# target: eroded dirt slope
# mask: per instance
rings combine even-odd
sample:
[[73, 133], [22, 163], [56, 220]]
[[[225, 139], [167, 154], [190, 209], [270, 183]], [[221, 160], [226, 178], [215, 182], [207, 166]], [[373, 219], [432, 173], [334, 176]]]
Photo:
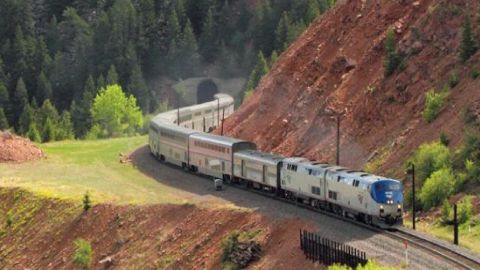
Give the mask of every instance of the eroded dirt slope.
[[[253, 96], [232, 116], [225, 123], [226, 135], [252, 140], [263, 150], [289, 155], [298, 155], [333, 163], [335, 159], [336, 114], [342, 112], [341, 165], [360, 168], [369, 160], [382, 155], [384, 165], [376, 169], [378, 173], [400, 173], [402, 161], [422, 143], [438, 139], [440, 132], [446, 132], [453, 148], [459, 145], [463, 137], [464, 122], [463, 115], [466, 108], [480, 108], [480, 79], [471, 79], [470, 70], [480, 61], [478, 53], [464, 64], [460, 63], [458, 55], [464, 14], [472, 13], [472, 21], [476, 20], [473, 11], [478, 9], [477, 1], [442, 0], [402, 1], [351, 1], [341, 4], [313, 23], [309, 28], [287, 51], [283, 53], [270, 72], [262, 81]], [[426, 92], [433, 88], [440, 90], [448, 81], [449, 75], [453, 72], [457, 73], [461, 83], [452, 89], [445, 108], [434, 122], [427, 124], [421, 115]], [[383, 57], [386, 32], [392, 26], [395, 30], [398, 49], [406, 55], [404, 68], [388, 78], [384, 77]]]
[[[245, 211], [199, 208], [191, 204], [181, 205], [124, 206], [96, 205], [86, 213], [82, 212], [81, 206], [59, 200], [43, 199], [18, 189], [0, 189], [0, 265], [0, 269], [80, 269], [73, 264], [74, 241], [80, 238], [90, 241], [93, 249], [92, 269], [221, 269], [222, 241], [234, 230], [259, 233], [253, 238], [263, 246], [264, 254], [260, 260], [251, 264], [250, 268], [261, 268], [266, 265], [274, 269], [290, 269], [295, 266], [300, 269], [321, 268], [306, 260], [298, 247], [298, 232], [300, 228], [309, 228], [309, 225], [296, 219], [271, 220], [255, 213]], [[100, 263], [105, 258], [112, 258], [112, 264]], [[8, 216], [11, 220], [10, 226], [6, 226]]]

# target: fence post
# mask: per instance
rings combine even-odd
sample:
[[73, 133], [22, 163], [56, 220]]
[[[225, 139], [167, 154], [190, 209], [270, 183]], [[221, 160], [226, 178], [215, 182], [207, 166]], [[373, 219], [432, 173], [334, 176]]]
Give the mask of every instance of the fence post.
[[302, 229], [299, 230], [300, 243], [300, 247], [303, 252], [303, 240], [302, 233]]

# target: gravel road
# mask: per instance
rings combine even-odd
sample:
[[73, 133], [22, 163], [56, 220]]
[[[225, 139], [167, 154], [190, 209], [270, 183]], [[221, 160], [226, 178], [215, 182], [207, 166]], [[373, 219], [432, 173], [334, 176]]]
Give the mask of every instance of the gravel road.
[[[163, 164], [155, 160], [149, 153], [148, 147], [144, 146], [132, 153], [131, 158], [133, 163], [140, 171], [162, 183], [177, 189], [179, 194], [185, 197], [189, 201], [200, 204], [220, 204], [233, 205], [244, 208], [253, 209], [269, 217], [279, 219], [300, 219], [317, 226], [319, 235], [335, 241], [347, 244], [366, 252], [368, 258], [373, 258], [380, 263], [395, 266], [405, 265], [405, 251], [404, 244], [385, 236], [331, 217], [312, 212], [281, 201], [273, 200], [264, 196], [233, 187], [228, 186], [222, 191], [214, 191], [213, 182], [206, 178], [184, 172], [180, 167]], [[422, 250], [409, 246], [408, 251], [409, 264], [407, 269], [456, 269], [452, 265], [442, 259]]]

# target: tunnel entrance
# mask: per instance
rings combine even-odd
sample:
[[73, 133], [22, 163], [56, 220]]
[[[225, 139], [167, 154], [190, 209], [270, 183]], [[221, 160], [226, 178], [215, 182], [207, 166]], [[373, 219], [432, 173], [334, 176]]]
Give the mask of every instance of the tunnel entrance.
[[218, 93], [218, 88], [214, 81], [210, 79], [208, 79], [203, 81], [198, 85], [197, 90], [197, 104], [205, 103], [206, 102], [211, 101], [214, 99], [214, 95]]

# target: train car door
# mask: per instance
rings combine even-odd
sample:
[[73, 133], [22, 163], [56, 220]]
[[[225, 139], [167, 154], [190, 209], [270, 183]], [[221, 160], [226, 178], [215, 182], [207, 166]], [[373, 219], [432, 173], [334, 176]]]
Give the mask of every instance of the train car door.
[[267, 169], [266, 165], [263, 165], [262, 170], [262, 182], [265, 183], [266, 181], [266, 173]]

